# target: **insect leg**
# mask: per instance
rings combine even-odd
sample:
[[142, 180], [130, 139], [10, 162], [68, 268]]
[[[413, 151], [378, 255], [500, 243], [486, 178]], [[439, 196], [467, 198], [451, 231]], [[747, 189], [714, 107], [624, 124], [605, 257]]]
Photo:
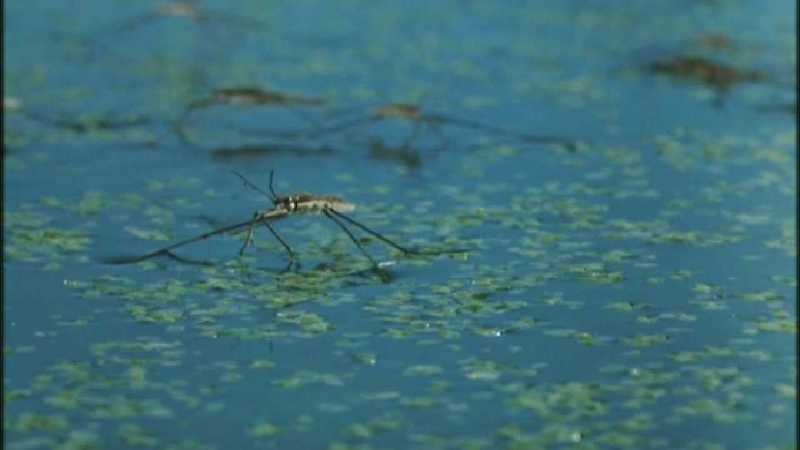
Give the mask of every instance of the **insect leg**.
[[165, 255], [172, 257], [173, 255], [172, 250], [198, 241], [207, 239], [213, 236], [238, 230], [245, 227], [252, 227], [254, 222], [252, 219], [247, 221], [219, 228], [205, 233], [170, 245], [141, 256], [123, 256], [102, 258], [105, 263], [112, 264], [127, 264], [139, 262], [155, 257]]
[[290, 264], [295, 261], [295, 255], [291, 248], [280, 236], [272, 226], [268, 223], [264, 221], [264, 224], [278, 241], [279, 241], [286, 250], [289, 256]]
[[258, 218], [258, 213], [255, 213], [253, 219], [250, 224], [248, 228], [247, 235], [239, 253], [241, 257], [245, 250], [251, 243], [253, 238], [254, 232], [254, 227], [256, 223], [256, 219]]
[[406, 254], [421, 254], [421, 252], [412, 250], [402, 246], [387, 238], [381, 234], [373, 230], [349, 217], [337, 211], [330, 209], [328, 213], [345, 220], [355, 226], [374, 236], [382, 241]]
[[323, 213], [341, 228], [350, 238], [359, 249], [366, 258], [371, 262], [374, 267], [379, 267], [375, 260], [370, 256], [348, 228], [333, 214], [339, 214], [334, 211], [329, 209], [323, 209]]

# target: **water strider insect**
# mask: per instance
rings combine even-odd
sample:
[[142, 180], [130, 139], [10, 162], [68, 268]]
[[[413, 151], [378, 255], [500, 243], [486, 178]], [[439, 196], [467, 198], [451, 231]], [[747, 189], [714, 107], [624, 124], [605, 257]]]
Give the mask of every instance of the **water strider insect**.
[[430, 255], [464, 253], [464, 250], [425, 251], [413, 249], [400, 245], [344, 214], [355, 210], [355, 205], [333, 195], [318, 195], [307, 193], [301, 193], [285, 196], [278, 196], [273, 189], [273, 178], [274, 172], [270, 170], [269, 185], [269, 193], [263, 191], [237, 172], [232, 172], [243, 180], [245, 185], [268, 197], [274, 203], [272, 208], [256, 211], [250, 220], [212, 230], [203, 234], [181, 241], [140, 256], [106, 258], [105, 262], [112, 264], [126, 264], [140, 262], [154, 257], [166, 255], [178, 260], [186, 261], [171, 252], [177, 248], [221, 234], [246, 229], [246, 236], [239, 253], [242, 255], [252, 242], [256, 225], [263, 224], [287, 251], [289, 258], [289, 267], [296, 263], [295, 253], [285, 240], [280, 236], [270, 223], [291, 215], [315, 213], [322, 214], [332, 221], [345, 232], [361, 252], [372, 264], [375, 269], [382, 267], [367, 252], [346, 224], [353, 225], [407, 255]]
[[446, 141], [440, 127], [451, 126], [508, 137], [523, 143], [536, 144], [552, 144], [559, 145], [568, 150], [576, 149], [576, 143], [568, 139], [555, 136], [528, 134], [470, 120], [437, 113], [424, 112], [418, 105], [407, 103], [387, 103], [375, 106], [364, 111], [357, 111], [355, 118], [345, 119], [338, 123], [327, 127], [320, 128], [316, 135], [332, 134], [355, 128], [389, 120], [402, 120], [412, 124], [412, 131], [403, 142], [402, 147], [409, 147], [413, 145], [423, 127], [429, 128], [436, 134], [440, 142], [440, 148], [446, 148]]
[[[186, 132], [185, 125], [193, 113], [200, 110], [218, 106], [275, 106], [287, 108], [302, 120], [316, 127], [316, 123], [303, 112], [301, 108], [317, 108], [325, 105], [325, 100], [317, 97], [310, 97], [263, 89], [256, 87], [230, 87], [213, 90], [207, 97], [192, 102], [188, 104], [180, 118], [175, 122], [174, 127], [176, 134], [185, 142], [189, 144], [190, 140]], [[292, 131], [275, 131], [268, 133], [273, 136], [296, 137], [306, 134], [307, 130], [294, 130]]]

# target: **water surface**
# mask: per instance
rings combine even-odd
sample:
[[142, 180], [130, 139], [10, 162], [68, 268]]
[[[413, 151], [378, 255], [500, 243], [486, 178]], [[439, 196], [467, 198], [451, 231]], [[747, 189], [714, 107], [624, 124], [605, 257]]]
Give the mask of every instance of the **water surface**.
[[[7, 4], [4, 86], [4, 427], [6, 448], [381, 448], [796, 449], [796, 73], [795, 6], [786, 1], [546, 2], [207, 1], [189, 4], [192, 17], [169, 15], [164, 3], [83, 1], [78, 4], [40, 1]], [[271, 202], [230, 173], [241, 172], [265, 191], [270, 169], [279, 195], [302, 191], [340, 195], [357, 205], [352, 217], [401, 244], [426, 249], [466, 249], [438, 256], [408, 257], [353, 228], [371, 256], [389, 264], [381, 278], [342, 230], [323, 216], [291, 217], [274, 225], [302, 262], [298, 270], [285, 271], [287, 253], [264, 227], [257, 227], [254, 246], [238, 257], [243, 235], [222, 236], [176, 250], [181, 257], [212, 263], [198, 266], [160, 257], [129, 265], [106, 265], [108, 256], [141, 254], [218, 226], [245, 220]], [[322, 101], [288, 105], [216, 105], [186, 110], [222, 88], [251, 88]], [[381, 117], [377, 108], [392, 103], [414, 105], [422, 116]]]

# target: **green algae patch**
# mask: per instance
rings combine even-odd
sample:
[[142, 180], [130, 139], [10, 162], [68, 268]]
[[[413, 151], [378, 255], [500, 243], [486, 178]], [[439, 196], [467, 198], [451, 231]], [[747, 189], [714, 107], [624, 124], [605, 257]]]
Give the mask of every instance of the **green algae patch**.
[[264, 421], [254, 425], [248, 429], [248, 434], [256, 438], [262, 438], [275, 436], [281, 432], [281, 428], [268, 421]]
[[380, 401], [395, 400], [401, 397], [401, 393], [398, 391], [381, 391], [375, 392], [362, 393], [361, 397], [369, 401]]
[[124, 231], [140, 239], [146, 240], [165, 241], [172, 239], [170, 235], [158, 230], [147, 229], [137, 228], [139, 227], [125, 226]]
[[376, 353], [368, 352], [359, 352], [357, 353], [350, 353], [350, 356], [353, 361], [361, 365], [366, 366], [375, 366], [378, 362], [378, 356]]
[[582, 331], [574, 329], [567, 329], [555, 328], [546, 330], [542, 333], [548, 336], [572, 338], [579, 343], [586, 346], [591, 346], [606, 345], [614, 341], [614, 338], [608, 336], [598, 335], [588, 331]]
[[649, 305], [643, 304], [637, 302], [629, 301], [615, 301], [603, 306], [606, 309], [612, 309], [625, 312], [630, 312], [645, 309], [649, 307]]
[[546, 385], [535, 388], [525, 388], [514, 392], [509, 401], [510, 405], [515, 407], [532, 410], [539, 417], [546, 420], [572, 421], [587, 418], [602, 416], [608, 414], [608, 406], [604, 403], [602, 391], [599, 386], [581, 383], [573, 382], [555, 385]]
[[148, 417], [166, 419], [172, 418], [176, 415], [173, 410], [164, 405], [160, 399], [153, 398], [147, 399], [132, 399], [119, 395], [113, 395], [108, 398], [99, 399], [99, 398], [88, 397], [82, 401], [88, 409], [88, 413], [90, 417], [98, 419], [109, 419], [143, 417]]
[[756, 334], [760, 332], [775, 332], [791, 334], [797, 334], [798, 328], [797, 319], [785, 312], [778, 311], [774, 313], [773, 317], [763, 317], [749, 323], [745, 326], [744, 331], [747, 334]]
[[318, 334], [328, 332], [334, 328], [333, 324], [326, 321], [320, 316], [316, 314], [300, 310], [285, 310], [277, 313], [276, 315], [278, 322], [296, 325], [302, 332], [313, 334]]
[[766, 248], [781, 250], [787, 256], [795, 258], [797, 257], [797, 237], [796, 224], [794, 220], [784, 220], [780, 226], [780, 237], [762, 242]]
[[29, 398], [33, 395], [33, 391], [29, 389], [8, 389], [4, 391], [4, 401], [9, 402], [22, 399]]
[[744, 374], [737, 367], [712, 367], [706, 368], [693, 368], [689, 370], [693, 376], [697, 379], [699, 385], [708, 391], [717, 391], [717, 390], [729, 392], [736, 391], [754, 384], [754, 380], [750, 377]]
[[159, 445], [159, 440], [147, 432], [144, 427], [136, 424], [124, 424], [117, 429], [116, 435], [124, 444], [133, 447], [138, 447], [153, 448]]
[[174, 323], [180, 321], [184, 315], [184, 311], [176, 308], [163, 308], [151, 306], [133, 305], [126, 305], [125, 309], [133, 319], [140, 322], [153, 323]]
[[74, 211], [81, 215], [95, 215], [108, 206], [107, 196], [103, 192], [93, 191], [89, 191], [84, 194], [74, 207]]
[[53, 220], [42, 214], [26, 211], [21, 212], [8, 212], [4, 214], [4, 223], [7, 240], [4, 245], [4, 254], [6, 258], [30, 262], [38, 262], [45, 261], [52, 264], [61, 260], [66, 256], [77, 256], [86, 250], [91, 240], [84, 231], [78, 229], [58, 228], [45, 225]]
[[608, 269], [605, 264], [598, 262], [577, 264], [565, 267], [567, 271], [581, 281], [602, 284], [614, 284], [622, 282], [625, 278], [623, 272], [619, 271], [613, 271]]
[[797, 277], [795, 276], [775, 275], [769, 278], [776, 283], [790, 287], [797, 287]]
[[440, 366], [430, 365], [415, 365], [406, 368], [403, 372], [403, 375], [410, 376], [430, 376], [442, 374], [443, 370]]
[[71, 430], [66, 437], [62, 438], [59, 448], [81, 450], [86, 449], [91, 450], [103, 448], [101, 436], [92, 430]]
[[626, 345], [639, 348], [646, 347], [650, 347], [655, 345], [662, 344], [669, 342], [671, 339], [668, 335], [660, 334], [656, 334], [654, 335], [639, 335], [627, 338], [623, 338], [623, 341]]
[[291, 376], [275, 380], [271, 383], [280, 388], [287, 389], [296, 389], [311, 384], [318, 384], [337, 387], [345, 385], [345, 379], [346, 375], [339, 375], [331, 373], [322, 373], [306, 370], [294, 372]]
[[792, 399], [797, 399], [797, 387], [792, 385], [784, 384], [777, 384], [773, 386], [775, 391], [782, 397]]
[[769, 290], [765, 291], [751, 292], [737, 294], [736, 296], [741, 299], [745, 301], [754, 302], [764, 302], [768, 303], [773, 302], [777, 302], [782, 303], [784, 299], [784, 296], [778, 293], [773, 290]]
[[69, 423], [66, 417], [62, 415], [51, 415], [31, 413], [24, 413], [17, 418], [10, 420], [8, 424], [4, 424], [4, 428], [21, 432], [32, 432], [36, 431], [51, 432], [66, 431], [69, 427]]
[[400, 429], [406, 425], [406, 421], [401, 417], [397, 415], [390, 415], [386, 414], [365, 422], [358, 422], [352, 423], [346, 428], [345, 433], [353, 438], [362, 439], [370, 439], [380, 434]]
[[264, 359], [257, 359], [259, 360], [255, 360], [250, 363], [249, 367], [253, 369], [270, 369], [276, 366], [276, 363], [270, 360]]
[[441, 400], [435, 397], [429, 396], [421, 396], [419, 397], [404, 397], [399, 400], [399, 404], [404, 407], [415, 409], [420, 409], [433, 408], [437, 406], [441, 403]]
[[499, 379], [507, 369], [503, 365], [491, 360], [480, 360], [473, 358], [460, 361], [464, 375], [468, 379], [478, 381], [495, 381]]
[[708, 418], [715, 422], [732, 424], [733, 423], [750, 421], [753, 417], [749, 414], [740, 412], [740, 409], [736, 407], [739, 403], [739, 399], [731, 398], [724, 400], [719, 400], [712, 398], [702, 398], [693, 400], [684, 405], [675, 408], [674, 413], [679, 417], [686, 417], [694, 419], [698, 417]]

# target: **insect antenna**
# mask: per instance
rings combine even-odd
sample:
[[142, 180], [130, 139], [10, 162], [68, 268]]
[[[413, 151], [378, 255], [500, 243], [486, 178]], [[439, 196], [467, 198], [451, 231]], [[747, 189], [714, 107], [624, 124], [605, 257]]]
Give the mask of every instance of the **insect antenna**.
[[278, 197], [275, 192], [273, 188], [274, 170], [270, 169], [269, 184], [269, 189], [272, 196], [272, 199], [274, 203], [276, 201]]
[[241, 174], [236, 171], [231, 171], [236, 175], [242, 180], [245, 186], [254, 190], [264, 195], [274, 202], [277, 198], [272, 189], [272, 171], [270, 171], [270, 190], [272, 194], [266, 192], [261, 189], [251, 182]]
[[296, 257], [292, 249], [269, 223], [263, 221], [263, 223], [269, 230], [272, 234], [280, 243], [285, 249], [289, 255], [289, 259], [290, 265], [296, 261]]

